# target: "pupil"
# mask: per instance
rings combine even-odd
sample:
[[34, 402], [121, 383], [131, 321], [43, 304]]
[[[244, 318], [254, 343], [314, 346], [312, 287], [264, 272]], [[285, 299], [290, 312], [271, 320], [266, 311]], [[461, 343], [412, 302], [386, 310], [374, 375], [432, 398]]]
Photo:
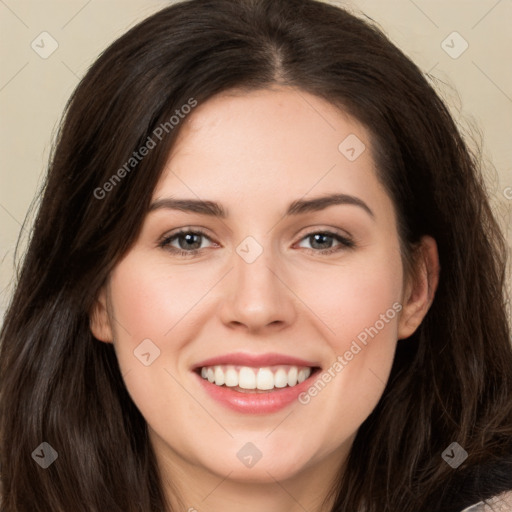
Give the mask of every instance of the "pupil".
[[[194, 237], [197, 237], [201, 235], [191, 234], [186, 234], [184, 237], [186, 242], [185, 246], [187, 247], [181, 247], [191, 249], [190, 244], [195, 244], [197, 244], [197, 240], [195, 243], [194, 241]], [[187, 245], [186, 244], [189, 244], [189, 245]], [[180, 245], [182, 245], [181, 243]]]
[[318, 244], [321, 245], [326, 243], [326, 239], [329, 238], [329, 235], [323, 234], [316, 234], [314, 235], [313, 236], [314, 240], [314, 244]]

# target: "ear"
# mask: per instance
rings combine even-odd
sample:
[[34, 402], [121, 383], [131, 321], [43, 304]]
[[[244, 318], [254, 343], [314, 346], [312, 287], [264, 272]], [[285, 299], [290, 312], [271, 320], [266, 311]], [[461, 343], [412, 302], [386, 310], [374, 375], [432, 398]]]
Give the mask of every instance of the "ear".
[[417, 252], [417, 261], [414, 269], [412, 273], [407, 279], [404, 291], [403, 302], [403, 309], [400, 318], [398, 328], [398, 339], [405, 339], [412, 335], [421, 323], [428, 311], [434, 299], [435, 294], [438, 285], [440, 269], [437, 245], [434, 239], [429, 236], [424, 236], [421, 240]]
[[105, 287], [103, 287], [97, 297], [91, 309], [89, 317], [90, 321], [90, 329], [95, 338], [101, 341], [111, 343], [113, 342], [113, 335], [110, 320], [108, 315], [106, 293]]

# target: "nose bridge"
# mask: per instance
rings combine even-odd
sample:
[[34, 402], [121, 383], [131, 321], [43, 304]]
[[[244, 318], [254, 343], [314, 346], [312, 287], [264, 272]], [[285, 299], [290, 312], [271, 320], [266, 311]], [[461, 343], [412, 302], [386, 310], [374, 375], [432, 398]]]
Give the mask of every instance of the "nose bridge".
[[286, 288], [279, 276], [277, 258], [271, 246], [271, 237], [257, 239], [249, 235], [237, 246], [233, 254], [233, 270], [229, 296], [226, 298], [224, 312], [226, 321], [244, 324], [251, 328], [260, 328], [270, 324], [291, 322], [293, 315], [293, 306]]
[[248, 236], [237, 246], [234, 257], [235, 273], [235, 285], [237, 295], [242, 298], [268, 302], [272, 300], [276, 293], [279, 294], [277, 278], [273, 269], [276, 265], [276, 258], [270, 245], [270, 237], [260, 237], [261, 242], [257, 240], [252, 236]]

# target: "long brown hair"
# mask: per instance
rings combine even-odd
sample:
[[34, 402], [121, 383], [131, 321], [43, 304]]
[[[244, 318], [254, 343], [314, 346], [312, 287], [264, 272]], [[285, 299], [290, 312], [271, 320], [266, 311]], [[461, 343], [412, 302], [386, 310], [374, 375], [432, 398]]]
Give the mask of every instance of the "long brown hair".
[[[137, 237], [155, 187], [181, 125], [169, 128], [154, 149], [118, 180], [112, 178], [161, 125], [192, 98], [200, 104], [228, 89], [256, 90], [280, 83], [324, 98], [360, 120], [370, 132], [379, 175], [397, 209], [404, 262], [413, 260], [415, 243], [426, 233], [437, 239], [442, 273], [435, 299], [421, 326], [409, 339], [399, 341], [391, 376], [376, 408], [359, 429], [344, 472], [331, 492], [335, 502], [332, 512], [413, 512], [454, 511], [512, 487], [512, 352], [505, 303], [505, 244], [489, 205], [476, 156], [466, 147], [447, 109], [420, 70], [373, 25], [331, 5], [311, 0], [191, 0], [171, 5], [142, 22], [112, 44], [91, 67], [69, 100], [50, 164], [38, 215], [0, 337], [0, 454], [3, 511], [143, 512], [168, 510], [144, 419], [126, 391], [112, 346], [94, 339], [89, 328], [89, 310], [112, 268]], [[459, 443], [470, 456], [455, 470], [440, 456], [453, 441]], [[44, 470], [30, 456], [45, 441], [58, 453], [58, 459]]]

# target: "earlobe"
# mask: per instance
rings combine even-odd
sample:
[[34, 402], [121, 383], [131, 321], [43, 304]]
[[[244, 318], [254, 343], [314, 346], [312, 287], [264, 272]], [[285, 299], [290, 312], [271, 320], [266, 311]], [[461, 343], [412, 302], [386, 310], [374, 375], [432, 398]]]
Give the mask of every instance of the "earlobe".
[[398, 327], [398, 339], [403, 339], [407, 338], [413, 334], [421, 323], [426, 315], [433, 301], [438, 286], [440, 269], [437, 245], [434, 239], [429, 236], [424, 236], [421, 241], [418, 249], [419, 253], [419, 260], [416, 267], [414, 275], [409, 278], [403, 298], [403, 308]]
[[103, 342], [112, 343], [113, 339], [112, 331], [108, 314], [105, 288], [102, 288], [92, 307], [89, 315], [91, 331], [95, 338]]

